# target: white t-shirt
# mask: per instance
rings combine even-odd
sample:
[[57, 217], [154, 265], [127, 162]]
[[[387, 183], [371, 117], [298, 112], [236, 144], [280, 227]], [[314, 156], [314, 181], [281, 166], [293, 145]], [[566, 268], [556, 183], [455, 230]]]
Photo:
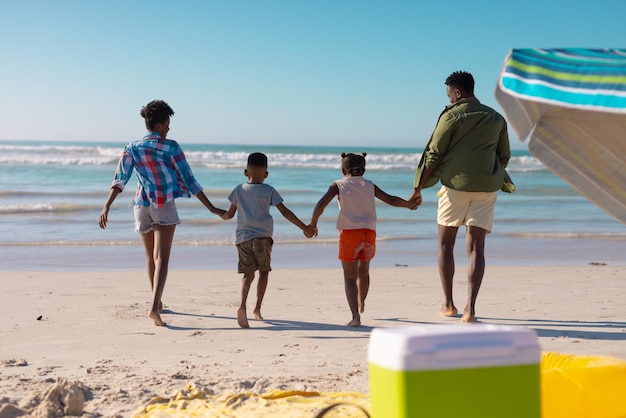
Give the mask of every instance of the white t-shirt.
[[276, 190], [271, 186], [264, 183], [245, 183], [236, 187], [227, 198], [233, 204], [237, 206], [237, 215], [236, 244], [260, 237], [272, 237], [273, 231], [273, 219], [269, 210], [270, 206], [275, 206], [283, 202], [282, 198]]
[[376, 230], [375, 190], [375, 185], [370, 181], [365, 179], [361, 176], [352, 176], [336, 180], [335, 183], [338, 187], [339, 191], [338, 201], [339, 207], [339, 213], [336, 226], [338, 230], [363, 229], [367, 229]]

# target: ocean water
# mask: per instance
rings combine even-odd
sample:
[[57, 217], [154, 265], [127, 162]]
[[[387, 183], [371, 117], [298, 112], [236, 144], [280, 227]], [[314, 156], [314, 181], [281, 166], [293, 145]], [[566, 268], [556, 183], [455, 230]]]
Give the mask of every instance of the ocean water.
[[[133, 230], [132, 200], [136, 186], [134, 178], [112, 206], [106, 231], [98, 227], [97, 220], [111, 184], [116, 164], [125, 143], [0, 141], [0, 271], [144, 269], [144, 256], [139, 237]], [[518, 188], [514, 194], [498, 193], [494, 229], [487, 239], [487, 263], [493, 265], [571, 265], [593, 263], [626, 264], [626, 227], [592, 204], [525, 151], [514, 151], [508, 170]], [[246, 181], [243, 171], [249, 152], [260, 151], [269, 155], [269, 182], [283, 196], [285, 204], [307, 224], [315, 204], [334, 180], [341, 177], [340, 152], [368, 152], [366, 176], [386, 192], [406, 198], [411, 194], [414, 171], [423, 150], [408, 148], [352, 148], [309, 146], [264, 146], [189, 144], [180, 141], [196, 177], [211, 201], [218, 207], [228, 208], [227, 196], [236, 185]], [[424, 204], [416, 211], [391, 207], [378, 201], [378, 252], [371, 266], [436, 266], [436, 186], [423, 191]], [[235, 220], [224, 221], [207, 211], [196, 198], [176, 200], [182, 223], [176, 230], [171, 269], [236, 269]], [[273, 268], [321, 268], [340, 267], [337, 259], [336, 202], [331, 202], [320, 221], [318, 238], [306, 239], [300, 230], [284, 219], [276, 209], [272, 209], [275, 223]], [[457, 239], [457, 265], [465, 265], [464, 228]]]

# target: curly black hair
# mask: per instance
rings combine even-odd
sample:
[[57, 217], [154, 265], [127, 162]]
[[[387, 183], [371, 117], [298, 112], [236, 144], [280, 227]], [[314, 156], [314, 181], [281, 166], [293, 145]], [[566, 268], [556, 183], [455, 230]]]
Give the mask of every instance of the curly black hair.
[[348, 153], [341, 153], [342, 161], [342, 169], [353, 176], [361, 176], [365, 171], [365, 167], [366, 163], [365, 160], [366, 152], [360, 154]]
[[458, 89], [469, 95], [474, 95], [474, 90], [475, 82], [473, 77], [471, 73], [463, 71], [456, 71], [451, 74], [446, 78], [445, 83], [447, 85]]
[[146, 121], [146, 127], [153, 130], [156, 124], [165, 122], [168, 118], [174, 115], [174, 111], [165, 101], [161, 100], [153, 100], [146, 105], [142, 107], [140, 114]]

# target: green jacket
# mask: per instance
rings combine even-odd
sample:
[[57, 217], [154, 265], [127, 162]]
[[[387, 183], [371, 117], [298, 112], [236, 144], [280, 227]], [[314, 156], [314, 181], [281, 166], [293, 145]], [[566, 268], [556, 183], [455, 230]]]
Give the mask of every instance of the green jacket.
[[500, 189], [506, 192], [513, 192], [515, 187], [505, 169], [511, 156], [506, 120], [499, 113], [487, 106], [483, 105], [474, 97], [468, 97], [446, 106], [439, 118], [435, 129], [425, 148], [415, 174], [414, 187], [418, 187], [424, 168], [428, 167], [436, 169], [423, 186], [424, 188], [433, 186], [439, 182], [455, 190], [473, 192], [492, 192]]

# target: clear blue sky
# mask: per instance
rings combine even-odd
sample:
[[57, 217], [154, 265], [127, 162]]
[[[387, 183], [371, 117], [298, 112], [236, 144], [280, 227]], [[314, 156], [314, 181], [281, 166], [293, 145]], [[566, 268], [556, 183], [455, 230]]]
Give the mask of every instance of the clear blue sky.
[[[176, 111], [169, 136], [183, 143], [279, 144], [423, 147], [447, 101], [443, 81], [454, 70], [472, 71], [476, 80], [476, 97], [499, 110], [493, 94], [503, 61], [511, 48], [540, 47], [567, 47], [622, 48], [626, 46], [626, 0], [573, 1], [569, 0], [482, 1], [316, 0], [190, 0], [176, 1], [122, 0], [0, 0], [0, 139], [18, 140], [125, 141], [136, 139], [145, 131], [138, 110], [154, 97], [166, 100]], [[510, 129], [512, 147], [526, 148]]]

